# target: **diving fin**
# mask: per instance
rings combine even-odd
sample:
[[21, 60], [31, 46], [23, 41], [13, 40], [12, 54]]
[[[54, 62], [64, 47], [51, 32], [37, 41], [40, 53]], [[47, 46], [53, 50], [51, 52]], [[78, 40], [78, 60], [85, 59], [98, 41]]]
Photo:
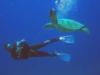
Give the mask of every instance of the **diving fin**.
[[56, 52], [57, 57], [61, 60], [66, 62], [70, 62], [71, 60], [71, 55], [66, 53]]
[[63, 36], [59, 37], [59, 41], [60, 40], [66, 43], [70, 44], [74, 44], [75, 43], [75, 39], [74, 39], [73, 35], [66, 35], [68, 36]]

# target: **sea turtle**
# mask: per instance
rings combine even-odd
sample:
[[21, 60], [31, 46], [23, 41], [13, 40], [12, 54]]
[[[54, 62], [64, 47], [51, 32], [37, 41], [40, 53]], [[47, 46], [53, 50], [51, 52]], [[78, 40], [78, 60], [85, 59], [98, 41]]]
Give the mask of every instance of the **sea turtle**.
[[59, 19], [58, 20], [56, 13], [54, 9], [53, 8], [50, 12], [51, 23], [47, 23], [45, 26], [45, 28], [56, 28], [58, 30], [65, 32], [70, 32], [79, 31], [77, 30], [88, 33], [89, 35], [89, 29], [84, 25], [78, 22], [71, 19], [65, 19], [67, 18]]

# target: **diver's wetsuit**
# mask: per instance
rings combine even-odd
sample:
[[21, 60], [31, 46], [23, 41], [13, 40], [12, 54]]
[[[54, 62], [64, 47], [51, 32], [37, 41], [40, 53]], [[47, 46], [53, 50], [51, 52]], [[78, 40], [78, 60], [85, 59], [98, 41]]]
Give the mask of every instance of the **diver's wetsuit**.
[[20, 53], [17, 53], [16, 51], [17, 47], [15, 43], [12, 48], [8, 49], [6, 44], [5, 43], [5, 48], [10, 52], [12, 57], [15, 59], [26, 59], [30, 57], [39, 57], [52, 56], [57, 56], [53, 53], [50, 53], [38, 50], [41, 48], [49, 44], [60, 41], [59, 38], [53, 38], [55, 39], [47, 40], [45, 41], [39, 44], [38, 44], [31, 46], [30, 46], [25, 42], [21, 44], [21, 49]]

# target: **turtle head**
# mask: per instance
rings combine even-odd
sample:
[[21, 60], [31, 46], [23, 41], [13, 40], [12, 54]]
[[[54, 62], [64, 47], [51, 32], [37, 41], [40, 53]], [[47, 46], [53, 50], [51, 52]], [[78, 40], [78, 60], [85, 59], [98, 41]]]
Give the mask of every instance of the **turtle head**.
[[48, 23], [43, 27], [46, 28], [55, 28], [55, 27], [52, 23]]
[[89, 35], [90, 34], [90, 30], [86, 27], [84, 27], [79, 30], [86, 33]]

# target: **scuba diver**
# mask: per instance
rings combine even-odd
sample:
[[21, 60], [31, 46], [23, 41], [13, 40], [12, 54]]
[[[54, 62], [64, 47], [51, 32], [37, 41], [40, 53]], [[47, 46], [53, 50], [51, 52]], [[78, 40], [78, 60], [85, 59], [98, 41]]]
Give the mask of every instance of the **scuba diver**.
[[56, 52], [58, 51], [54, 52], [51, 52], [53, 53], [49, 52], [41, 51], [39, 49], [44, 47], [49, 44], [56, 43], [54, 42], [62, 41], [66, 43], [73, 44], [74, 43], [74, 39], [72, 35], [68, 35], [66, 36], [62, 36], [58, 38], [55, 38], [41, 42], [41, 43], [33, 45], [30, 45], [23, 39], [19, 41], [18, 41], [12, 45], [8, 43], [5, 44], [4, 47], [10, 54], [12, 57], [12, 58], [17, 59], [27, 59], [31, 57], [45, 57], [50, 56], [48, 57], [53, 57], [57, 56], [63, 60], [68, 61], [70, 60], [70, 55], [66, 53]]

